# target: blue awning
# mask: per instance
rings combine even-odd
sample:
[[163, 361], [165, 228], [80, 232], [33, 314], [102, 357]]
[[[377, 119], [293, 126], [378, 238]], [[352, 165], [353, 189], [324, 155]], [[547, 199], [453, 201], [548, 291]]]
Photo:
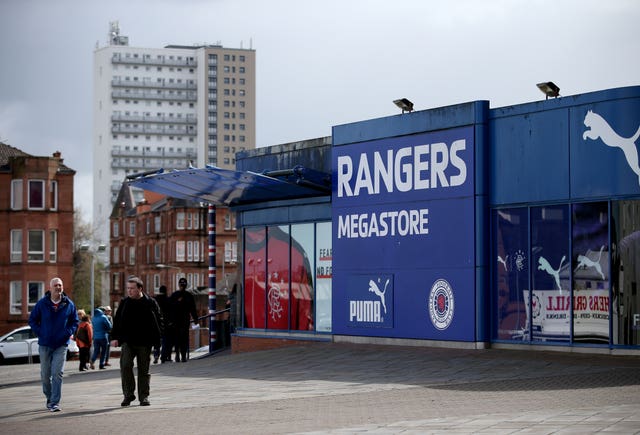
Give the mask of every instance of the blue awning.
[[298, 166], [292, 169], [275, 171], [263, 174], [231, 170], [210, 166], [203, 168], [192, 168], [167, 172], [161, 170], [128, 176], [128, 185], [173, 197], [212, 204], [231, 206], [276, 200], [293, 199], [326, 195], [330, 195], [330, 175]]

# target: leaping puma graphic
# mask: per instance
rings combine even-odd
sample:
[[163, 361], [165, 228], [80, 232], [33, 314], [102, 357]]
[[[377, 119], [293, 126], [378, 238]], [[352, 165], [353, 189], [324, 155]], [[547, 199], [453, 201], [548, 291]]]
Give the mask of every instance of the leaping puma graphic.
[[635, 144], [636, 140], [640, 137], [640, 127], [632, 137], [628, 138], [622, 137], [616, 133], [602, 116], [589, 110], [585, 116], [584, 125], [589, 128], [583, 134], [583, 140], [589, 139], [596, 140], [600, 138], [604, 144], [610, 147], [619, 148], [622, 150], [629, 166], [638, 176], [640, 186], [640, 167], [638, 155], [638, 151]]
[[544, 257], [540, 256], [539, 259], [539, 264], [538, 269], [546, 272], [551, 275], [554, 279], [558, 288], [558, 290], [562, 290], [560, 282], [560, 278], [559, 274], [562, 267], [562, 265], [566, 258], [566, 256], [562, 256], [558, 269], [556, 270], [553, 269], [550, 264]]
[[387, 279], [383, 291], [381, 291], [376, 283], [372, 280], [369, 281], [369, 291], [370, 291], [377, 295], [381, 300], [385, 315], [387, 311], [385, 300], [385, 295], [387, 287], [390, 281], [391, 280]]
[[578, 255], [578, 264], [575, 270], [576, 271], [583, 266], [586, 270], [587, 267], [591, 267], [595, 268], [598, 273], [599, 273], [603, 280], [605, 280], [605, 277], [602, 271], [601, 266], [599, 262], [601, 258], [602, 252], [605, 246], [601, 246], [597, 260], [593, 260], [585, 255]]
[[506, 271], [508, 271], [506, 261], [508, 260], [509, 256], [508, 254], [505, 258], [506, 259], [501, 259], [503, 258], [499, 255], [498, 254], [497, 261], [501, 263], [502, 263], [505, 270]]

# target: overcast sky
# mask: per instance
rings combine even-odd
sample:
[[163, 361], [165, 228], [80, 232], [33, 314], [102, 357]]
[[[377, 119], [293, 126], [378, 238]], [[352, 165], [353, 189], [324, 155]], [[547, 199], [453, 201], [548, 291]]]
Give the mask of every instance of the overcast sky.
[[331, 135], [331, 126], [400, 113], [391, 100], [406, 97], [420, 110], [477, 100], [490, 100], [492, 108], [545, 99], [534, 84], [554, 80], [564, 96], [616, 87], [640, 85], [640, 0], [181, 0], [0, 0], [0, 140], [33, 155], [50, 155], [58, 149], [68, 166], [77, 171], [75, 202], [88, 220], [91, 212], [92, 180], [92, 65], [95, 46], [106, 46], [110, 21], [119, 21], [121, 35], [128, 36], [130, 46], [160, 48], [170, 44], [221, 44], [226, 48], [255, 48], [257, 64], [257, 147]]

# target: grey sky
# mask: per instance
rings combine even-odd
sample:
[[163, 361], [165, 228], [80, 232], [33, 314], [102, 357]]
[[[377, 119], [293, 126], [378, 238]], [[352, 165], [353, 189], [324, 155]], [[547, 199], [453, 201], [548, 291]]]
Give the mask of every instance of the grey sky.
[[565, 96], [614, 87], [640, 85], [640, 1], [636, 0], [344, 0], [113, 0], [109, 1], [69, 0], [0, 0], [0, 140], [34, 155], [48, 155], [60, 149], [67, 165], [76, 170], [76, 206], [88, 217], [91, 211], [92, 141], [92, 64], [95, 45], [106, 46], [109, 21], [118, 21], [131, 46], [160, 47], [170, 44], [220, 43], [226, 47], [256, 48], [257, 68], [257, 146], [262, 146], [331, 135], [331, 126], [399, 113], [391, 101], [405, 96], [414, 102], [416, 111], [480, 99], [491, 100], [491, 108], [544, 99], [534, 84], [552, 79]]

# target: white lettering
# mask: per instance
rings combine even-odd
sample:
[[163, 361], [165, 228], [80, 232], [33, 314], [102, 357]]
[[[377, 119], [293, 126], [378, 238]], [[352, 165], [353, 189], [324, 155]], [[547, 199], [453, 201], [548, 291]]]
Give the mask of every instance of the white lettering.
[[422, 176], [422, 172], [427, 172], [429, 169], [429, 162], [422, 159], [423, 155], [429, 155], [429, 145], [419, 145], [414, 148], [414, 185], [416, 190], [427, 189], [429, 188], [429, 179], [427, 175], [424, 179]]
[[365, 322], [383, 322], [381, 311], [381, 305], [380, 301], [366, 300], [362, 300], [358, 301], [350, 301], [349, 316], [350, 321]]
[[354, 189], [354, 195], [358, 196], [361, 189], [366, 189], [369, 195], [374, 194], [373, 187], [369, 166], [366, 153], [361, 153], [360, 160], [358, 169], [358, 173], [356, 177], [356, 181]]
[[[359, 196], [361, 194], [374, 195], [382, 193], [405, 192], [416, 190], [453, 187], [463, 185], [467, 178], [467, 168], [466, 163], [459, 154], [466, 149], [466, 139], [461, 139], [453, 142], [450, 146], [442, 142], [405, 147], [396, 150], [376, 151], [371, 155], [362, 152], [359, 156], [355, 173], [352, 157], [347, 155], [337, 157], [337, 197]], [[452, 168], [457, 169], [458, 173], [454, 175], [447, 175], [446, 171], [453, 172]]]
[[467, 173], [467, 168], [464, 160], [458, 156], [458, 152], [466, 149], [466, 140], [458, 140], [452, 143], [450, 151], [450, 160], [453, 166], [459, 170], [459, 174], [451, 177], [450, 184], [452, 187], [462, 185], [466, 181]]
[[410, 147], [400, 148], [396, 154], [396, 158], [394, 168], [394, 178], [397, 189], [402, 192], [406, 192], [412, 190], [412, 174], [411, 163], [402, 163], [402, 159], [405, 157], [410, 157], [412, 152]]
[[428, 220], [429, 209], [409, 209], [409, 210], [389, 211], [378, 213], [368, 213], [344, 215], [338, 215], [338, 238], [367, 238], [393, 236], [397, 235], [402, 236], [429, 235]]
[[[441, 186], [448, 187], [448, 182], [444, 173], [449, 163], [449, 159], [447, 145], [444, 143], [436, 143], [431, 145], [431, 186], [434, 188], [438, 187], [438, 180]], [[439, 154], [442, 158], [438, 159]]]
[[337, 160], [338, 170], [338, 197], [342, 197], [344, 195], [349, 196], [353, 196], [353, 194], [349, 182], [352, 176], [353, 169], [352, 164], [351, 158], [348, 156], [338, 156], [338, 162]]

